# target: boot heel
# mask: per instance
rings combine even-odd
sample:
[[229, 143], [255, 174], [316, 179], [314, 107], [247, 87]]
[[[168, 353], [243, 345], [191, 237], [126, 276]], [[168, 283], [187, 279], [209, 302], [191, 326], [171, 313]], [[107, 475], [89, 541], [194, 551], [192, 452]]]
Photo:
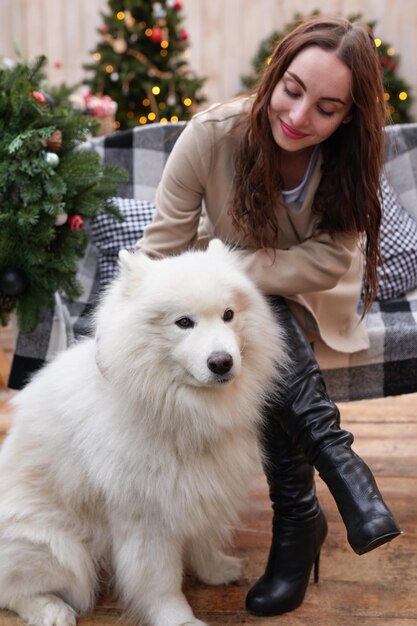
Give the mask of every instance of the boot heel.
[[316, 558], [314, 562], [314, 582], [316, 585], [319, 581], [319, 575], [320, 555], [320, 551], [319, 551]]

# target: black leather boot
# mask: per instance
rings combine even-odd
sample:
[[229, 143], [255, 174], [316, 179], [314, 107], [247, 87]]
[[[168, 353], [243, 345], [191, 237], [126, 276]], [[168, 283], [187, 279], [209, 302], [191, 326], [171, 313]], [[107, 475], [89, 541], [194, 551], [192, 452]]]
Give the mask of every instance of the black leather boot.
[[297, 608], [303, 601], [313, 565], [315, 566], [314, 579], [318, 581], [318, 570], [320, 549], [327, 533], [327, 524], [316, 497], [314, 479], [314, 471], [302, 452], [294, 447], [277, 420], [268, 418], [265, 422], [263, 431], [264, 467], [270, 490], [270, 495], [274, 510], [272, 541], [265, 573], [248, 593], [246, 600], [246, 608], [254, 614], [264, 616], [281, 614]]
[[357, 555], [366, 553], [398, 536], [401, 532], [391, 512], [384, 502], [371, 471], [365, 463], [351, 448], [353, 434], [339, 428], [340, 415], [336, 406], [328, 397], [322, 375], [311, 347], [297, 321], [282, 298], [276, 297], [270, 299], [280, 321], [284, 326], [291, 351], [292, 363], [291, 372], [283, 404], [276, 403], [276, 418], [293, 443], [301, 448], [310, 463], [315, 466], [334, 498], [347, 530], [348, 541]]

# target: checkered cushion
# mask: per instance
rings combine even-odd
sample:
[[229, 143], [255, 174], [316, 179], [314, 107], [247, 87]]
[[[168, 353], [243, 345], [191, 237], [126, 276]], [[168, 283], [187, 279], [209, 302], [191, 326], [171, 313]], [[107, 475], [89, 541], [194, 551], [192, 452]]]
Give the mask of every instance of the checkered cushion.
[[118, 268], [118, 254], [121, 249], [134, 249], [138, 239], [142, 237], [145, 227], [151, 221], [155, 206], [154, 202], [117, 197], [113, 199], [113, 203], [123, 216], [123, 222], [107, 214], [100, 214], [91, 222], [91, 239], [98, 249], [99, 255], [98, 264], [99, 270], [100, 288], [103, 289], [116, 276]]
[[383, 215], [381, 225], [381, 255], [385, 266], [378, 268], [379, 285], [377, 295], [377, 299], [381, 301], [390, 300], [417, 287], [417, 223], [400, 204], [397, 195], [388, 182], [384, 175], [381, 180], [381, 191], [383, 210]]
[[94, 138], [86, 148], [91, 148], [100, 154], [105, 164], [110, 165], [118, 165], [123, 167], [130, 173], [128, 182], [120, 186], [118, 195], [125, 198], [153, 201], [155, 196], [155, 192], [161, 178], [162, 172], [170, 152], [177, 139], [186, 126], [185, 122], [177, 123], [153, 124], [138, 127], [115, 133], [109, 136]]
[[417, 123], [409, 123], [407, 124], [398, 124], [386, 127], [385, 131], [386, 137], [385, 168], [385, 173], [389, 182], [398, 195], [400, 203], [413, 218], [417, 221]]
[[[375, 302], [366, 318], [371, 344], [370, 348], [353, 354], [337, 353], [319, 342], [314, 346], [331, 396], [336, 401], [379, 397], [417, 391], [417, 288], [395, 299]], [[46, 311], [36, 331], [31, 334], [20, 333], [13, 361], [13, 370], [8, 386], [17, 389], [24, 385], [27, 376], [53, 357], [58, 349], [63, 349], [76, 338], [88, 330], [89, 311], [93, 308], [96, 295], [95, 264], [96, 246], [90, 245], [85, 260], [80, 265], [79, 278], [83, 286], [83, 295], [77, 302], [60, 304], [58, 294], [55, 309]], [[153, 125], [138, 127], [106, 137], [94, 138], [91, 147], [99, 152], [106, 163], [115, 163], [126, 166], [131, 175], [129, 183], [118, 191], [120, 196], [153, 202], [156, 187], [171, 148], [185, 125]], [[412, 217], [417, 220], [417, 124], [396, 124], [386, 129], [387, 144], [385, 174], [398, 196], [400, 203]], [[386, 208], [387, 224], [389, 212]]]

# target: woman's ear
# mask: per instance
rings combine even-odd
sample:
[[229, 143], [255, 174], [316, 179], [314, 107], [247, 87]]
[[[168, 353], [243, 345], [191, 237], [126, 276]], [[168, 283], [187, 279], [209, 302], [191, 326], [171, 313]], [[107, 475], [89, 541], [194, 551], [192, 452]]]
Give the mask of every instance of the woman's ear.
[[342, 122], [343, 124], [347, 124], [351, 121], [353, 116], [352, 117], [352, 113], [350, 113], [346, 116], [345, 117]]

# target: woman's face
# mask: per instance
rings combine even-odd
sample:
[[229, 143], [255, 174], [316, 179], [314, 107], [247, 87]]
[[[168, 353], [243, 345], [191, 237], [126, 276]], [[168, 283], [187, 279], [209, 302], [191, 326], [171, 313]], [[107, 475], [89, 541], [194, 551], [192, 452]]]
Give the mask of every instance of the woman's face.
[[326, 51], [314, 45], [301, 51], [292, 62], [272, 93], [268, 113], [273, 136], [276, 142], [284, 151], [295, 152], [321, 143], [337, 129], [341, 123], [349, 121], [349, 112], [352, 106], [351, 89], [351, 71], [336, 55], [334, 51]]

